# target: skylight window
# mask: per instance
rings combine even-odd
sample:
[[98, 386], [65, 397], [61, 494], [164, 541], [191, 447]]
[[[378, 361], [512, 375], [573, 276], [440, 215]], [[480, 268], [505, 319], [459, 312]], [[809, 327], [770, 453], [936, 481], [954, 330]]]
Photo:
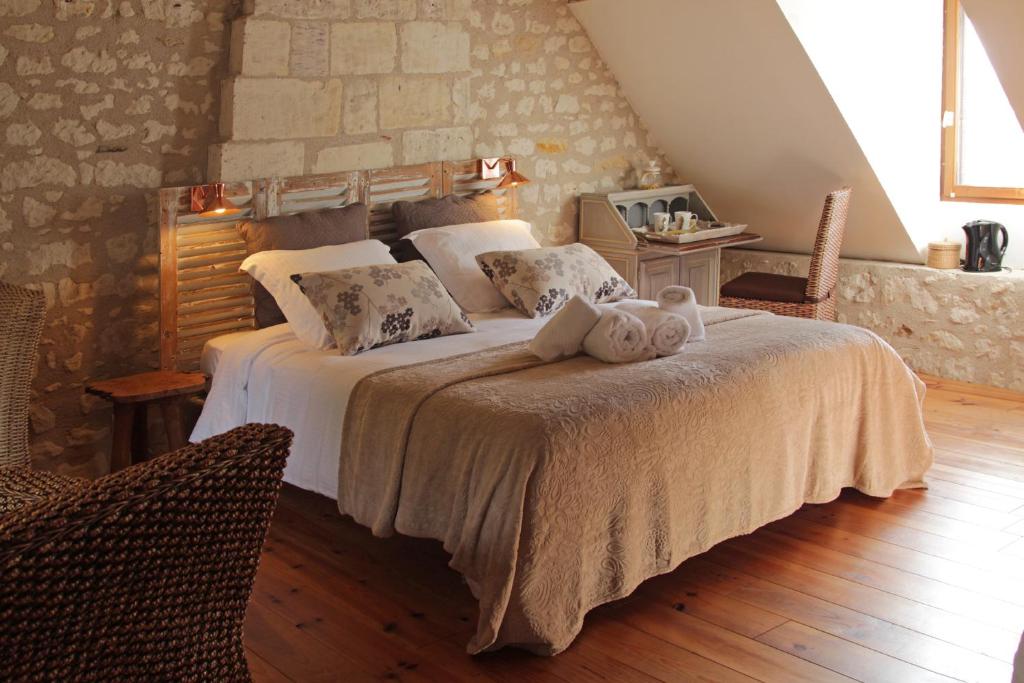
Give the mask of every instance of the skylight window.
[[944, 87], [942, 197], [947, 200], [1024, 202], [1024, 133], [974, 26], [963, 10], [960, 0], [946, 0]]

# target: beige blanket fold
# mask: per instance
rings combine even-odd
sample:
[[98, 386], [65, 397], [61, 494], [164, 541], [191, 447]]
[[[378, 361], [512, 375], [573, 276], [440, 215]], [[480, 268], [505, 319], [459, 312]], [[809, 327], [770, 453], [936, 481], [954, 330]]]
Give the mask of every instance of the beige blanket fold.
[[793, 512], [803, 504], [827, 502], [851, 485], [871, 496], [889, 496], [895, 488], [920, 485], [933, 457], [921, 414], [924, 386], [885, 342], [871, 332], [856, 327], [728, 309], [704, 309], [707, 343], [688, 346], [685, 353], [640, 363], [608, 365], [584, 355], [553, 363], [541, 362], [520, 343], [457, 357], [382, 371], [363, 379], [352, 392], [345, 421], [339, 475], [338, 508], [381, 535], [398, 533], [441, 540], [452, 557], [450, 565], [465, 576], [481, 607], [477, 630], [467, 649], [474, 654], [511, 645], [549, 656], [567, 648], [579, 632], [588, 610], [631, 593], [643, 580], [666, 572], [723, 540], [746, 533]]

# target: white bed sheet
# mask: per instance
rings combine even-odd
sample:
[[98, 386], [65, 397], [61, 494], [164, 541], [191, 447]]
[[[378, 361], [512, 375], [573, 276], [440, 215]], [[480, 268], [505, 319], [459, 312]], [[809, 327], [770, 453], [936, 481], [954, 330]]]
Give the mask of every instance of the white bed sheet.
[[342, 424], [351, 391], [362, 378], [379, 370], [466, 353], [533, 338], [546, 319], [529, 319], [511, 309], [500, 312], [470, 315], [478, 332], [386, 346], [353, 356], [339, 356], [336, 351], [318, 351], [296, 338], [287, 325], [221, 336], [207, 343], [200, 363], [203, 371], [213, 376], [211, 391], [190, 440], [199, 441], [248, 423], [274, 423], [290, 428], [295, 434], [292, 450], [285, 469], [284, 481], [336, 499]]

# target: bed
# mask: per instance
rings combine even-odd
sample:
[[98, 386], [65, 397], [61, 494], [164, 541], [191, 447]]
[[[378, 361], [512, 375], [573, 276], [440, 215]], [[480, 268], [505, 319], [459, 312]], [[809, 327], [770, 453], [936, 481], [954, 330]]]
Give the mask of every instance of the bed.
[[862, 328], [733, 309], [703, 308], [707, 339], [676, 356], [627, 365], [607, 365], [585, 356], [544, 364], [524, 348], [543, 322], [512, 312], [472, 316], [477, 333], [404, 343], [344, 357], [306, 347], [284, 326], [209, 335], [197, 360], [214, 380], [193, 439], [204, 438], [246, 422], [276, 422], [297, 433], [285, 481], [336, 499], [340, 511], [382, 536], [397, 533], [440, 540], [481, 605], [477, 631], [467, 648], [472, 654], [514, 645], [547, 656], [566, 649], [579, 632], [588, 610], [629, 594], [645, 579], [667, 572], [722, 540], [749, 532], [808, 503], [829, 502], [848, 486], [873, 496], [888, 496], [899, 487], [920, 487], [933, 455], [920, 412], [925, 386], [882, 339]]
[[286, 466], [285, 481], [301, 488], [333, 498], [337, 497], [342, 421], [352, 390], [361, 379], [377, 371], [476, 351], [532, 338], [542, 323], [510, 312], [472, 316], [479, 332], [378, 348], [353, 357], [337, 355], [312, 349], [294, 336], [286, 325], [219, 336], [208, 343], [201, 359], [201, 370], [213, 378], [210, 393], [190, 440], [198, 441], [248, 422], [276, 423], [288, 426], [296, 433], [293, 451]]

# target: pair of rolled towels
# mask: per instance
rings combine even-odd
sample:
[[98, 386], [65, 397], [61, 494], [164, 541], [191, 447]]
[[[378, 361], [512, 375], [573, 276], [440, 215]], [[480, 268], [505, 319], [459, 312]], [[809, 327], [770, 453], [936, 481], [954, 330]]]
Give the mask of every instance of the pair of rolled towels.
[[573, 298], [541, 329], [527, 348], [544, 361], [555, 361], [576, 355], [581, 349], [590, 356], [609, 363], [633, 362], [680, 353], [687, 342], [704, 340], [705, 333], [693, 291], [687, 287], [671, 286], [662, 290], [657, 297], [657, 307], [630, 302], [602, 310], [579, 296]]

